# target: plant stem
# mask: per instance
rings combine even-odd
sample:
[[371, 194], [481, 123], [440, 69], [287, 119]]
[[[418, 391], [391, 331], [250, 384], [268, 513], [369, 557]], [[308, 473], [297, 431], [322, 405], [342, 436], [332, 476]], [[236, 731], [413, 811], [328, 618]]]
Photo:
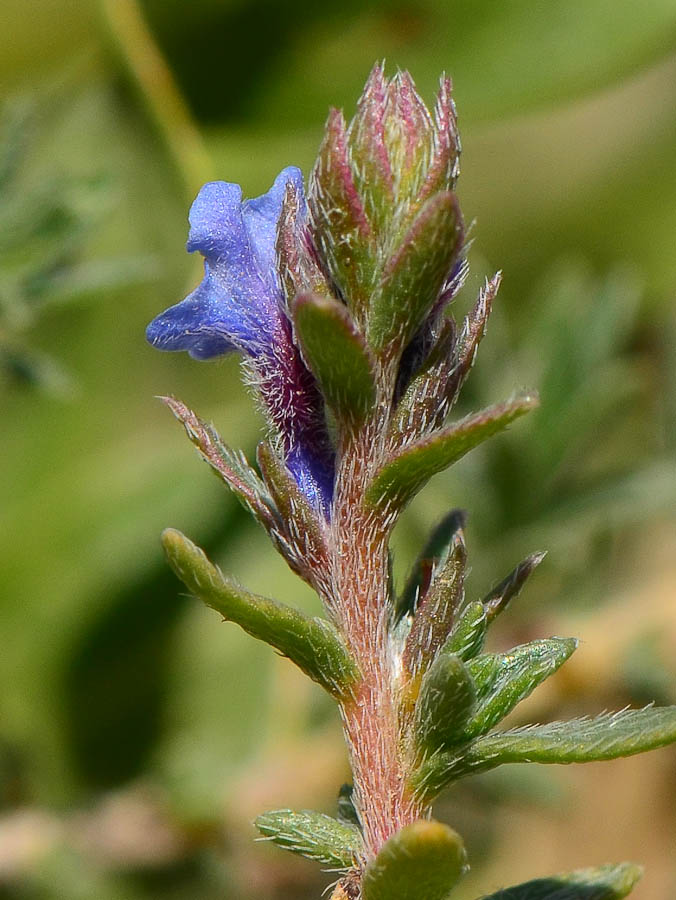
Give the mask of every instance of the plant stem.
[[389, 559], [388, 548], [390, 525], [385, 516], [365, 506], [363, 499], [366, 486], [383, 456], [384, 432], [388, 418], [389, 396], [387, 391], [374, 415], [341, 449], [332, 527], [333, 532], [332, 585], [334, 595], [328, 603], [360, 668], [362, 679], [352, 699], [341, 704], [343, 723], [354, 779], [354, 801], [362, 823], [367, 854], [375, 856], [385, 841], [405, 825], [426, 815], [425, 807], [412, 796], [407, 786], [407, 766], [400, 734], [397, 676], [398, 666], [389, 637]]

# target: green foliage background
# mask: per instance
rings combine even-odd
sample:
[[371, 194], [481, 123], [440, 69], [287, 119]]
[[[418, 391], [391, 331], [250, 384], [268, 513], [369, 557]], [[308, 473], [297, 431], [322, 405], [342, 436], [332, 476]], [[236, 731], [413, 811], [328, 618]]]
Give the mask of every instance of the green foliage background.
[[[487, 588], [530, 551], [551, 552], [506, 625], [505, 641], [549, 633], [578, 634], [586, 646], [530, 707], [540, 717], [676, 698], [675, 446], [676, 442], [676, 11], [671, 0], [565, 0], [556, 4], [523, 0], [383, 0], [285, 4], [271, 0], [145, 0], [46, 0], [33, 4], [5, 0], [0, 11], [0, 86], [7, 120], [28, 109], [12, 183], [4, 188], [0, 218], [0, 460], [0, 898], [177, 898], [318, 896], [323, 886], [313, 866], [253, 843], [252, 816], [273, 806], [308, 806], [330, 811], [339, 785], [349, 775], [332, 706], [283, 662], [184, 596], [160, 554], [158, 534], [168, 524], [187, 532], [252, 589], [314, 610], [316, 599], [285, 569], [254, 525], [208, 473], [154, 394], [175, 394], [216, 423], [227, 442], [252, 450], [260, 425], [231, 358], [210, 365], [152, 351], [143, 341], [144, 324], [197, 280], [199, 265], [183, 252], [188, 205], [202, 181], [215, 177], [241, 182], [247, 195], [259, 194], [285, 164], [311, 165], [329, 104], [352, 109], [374, 59], [410, 70], [428, 101], [443, 68], [453, 76], [464, 147], [461, 196], [467, 221], [476, 220], [468, 286], [458, 305], [467, 304], [488, 272], [505, 271], [498, 307], [463, 403], [496, 400], [519, 387], [541, 387], [542, 411], [457, 466], [417, 499], [396, 533], [399, 579], [433, 521], [453, 504], [468, 508], [472, 590]], [[455, 791], [439, 813], [465, 834], [475, 870], [462, 889], [467, 897], [536, 875], [628, 857], [648, 864], [648, 873], [636, 896], [666, 900], [676, 877], [674, 796], [676, 756], [668, 751], [579, 773], [493, 773]], [[10, 254], [5, 237], [18, 234], [13, 210], [48, 210], [67, 208], [71, 226], [28, 229]], [[24, 275], [69, 241], [38, 294], [27, 292]]]

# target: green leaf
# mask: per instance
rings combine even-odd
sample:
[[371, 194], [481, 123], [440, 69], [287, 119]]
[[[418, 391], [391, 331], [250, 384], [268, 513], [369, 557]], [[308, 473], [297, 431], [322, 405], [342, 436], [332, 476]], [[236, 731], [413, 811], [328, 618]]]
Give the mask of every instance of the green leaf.
[[304, 360], [317, 379], [323, 395], [339, 422], [359, 422], [370, 412], [375, 400], [375, 385], [374, 362], [363, 338], [345, 305], [331, 298], [306, 293], [298, 296], [293, 306], [295, 332], [299, 340]]
[[473, 680], [463, 662], [456, 656], [440, 653], [431, 665], [423, 677], [415, 710], [414, 728], [417, 745], [423, 753], [432, 752], [448, 747], [462, 740], [467, 724], [476, 707], [476, 692]]
[[362, 885], [362, 900], [444, 900], [467, 867], [465, 850], [460, 836], [446, 825], [433, 821], [417, 821], [405, 827], [388, 839], [372, 862], [367, 867], [364, 873]]
[[467, 605], [455, 624], [441, 652], [455, 654], [465, 661], [472, 659], [483, 647], [487, 626], [486, 612], [483, 603], [476, 601]]
[[448, 637], [452, 627], [453, 620], [464, 598], [464, 582], [467, 557], [462, 531], [459, 527], [452, 537], [452, 543], [447, 557], [434, 573], [432, 582], [423, 596], [415, 613], [403, 654], [404, 666], [409, 673], [416, 674], [425, 670]]
[[536, 567], [540, 564], [546, 555], [546, 551], [532, 554], [522, 562], [501, 582], [494, 588], [489, 593], [483, 600], [483, 604], [486, 611], [488, 625], [497, 617], [520, 592], [523, 586]]
[[489, 654], [469, 661], [467, 667], [476, 685], [479, 704], [476, 713], [465, 729], [463, 735], [467, 740], [487, 732], [510, 712], [516, 705], [559, 668], [572, 654], [577, 646], [577, 639], [553, 638], [531, 642], [517, 647], [505, 654]]
[[261, 442], [258, 447], [257, 458], [264, 480], [279, 514], [277, 529], [271, 533], [280, 551], [291, 567], [312, 586], [316, 587], [327, 564], [326, 551], [322, 520], [300, 489], [295, 479], [269, 442]]
[[232, 449], [223, 443], [215, 429], [201, 420], [196, 414], [180, 401], [171, 397], [160, 397], [183, 425], [189, 438], [200, 454], [218, 476], [233, 492], [243, 504], [266, 529], [270, 528], [275, 522], [274, 504], [264, 483], [248, 463], [242, 452]]
[[445, 191], [436, 194], [425, 203], [404, 236], [398, 248], [386, 265], [379, 285], [372, 299], [369, 314], [368, 340], [375, 350], [380, 351], [395, 343], [401, 351], [410, 342], [435, 302], [462, 246], [463, 234], [462, 219], [455, 194]]
[[621, 900], [629, 894], [644, 873], [641, 867], [631, 863], [609, 864], [596, 868], [587, 868], [543, 878], [538, 878], [522, 884], [502, 889], [481, 899], [484, 900]]
[[331, 867], [347, 869], [355, 865], [363, 853], [363, 840], [359, 828], [353, 825], [343, 823], [325, 814], [309, 810], [293, 811], [286, 808], [265, 813], [257, 817], [254, 823], [261, 834], [273, 841], [278, 846]]
[[223, 576], [219, 569], [208, 560], [203, 551], [178, 531], [169, 528], [163, 532], [162, 542], [169, 561], [176, 574], [194, 594], [226, 619], [240, 625], [248, 634], [269, 644], [292, 661], [311, 678], [336, 697], [348, 696], [357, 678], [356, 665], [333, 625], [327, 621], [316, 617], [309, 617], [293, 608], [251, 593]]
[[536, 762], [546, 764], [563, 764], [601, 761], [632, 755], [661, 747], [676, 741], [676, 706], [605, 713], [595, 718], [583, 718], [492, 733], [478, 739], [461, 753], [443, 753], [425, 762], [413, 776], [412, 787], [420, 797], [432, 799], [448, 784], [466, 775], [489, 770], [505, 763]]
[[464, 527], [465, 515], [462, 510], [453, 509], [443, 517], [430, 534], [412, 569], [411, 573], [400, 595], [397, 599], [395, 619], [399, 619], [409, 613], [413, 613], [418, 602], [431, 567], [440, 560], [445, 560], [448, 556], [454, 535], [459, 528]]
[[366, 501], [375, 505], [393, 505], [400, 509], [421, 489], [432, 476], [442, 471], [491, 436], [503, 430], [513, 421], [537, 406], [537, 395], [525, 394], [517, 398], [473, 414], [443, 430], [437, 431], [397, 452], [379, 471], [367, 491]]

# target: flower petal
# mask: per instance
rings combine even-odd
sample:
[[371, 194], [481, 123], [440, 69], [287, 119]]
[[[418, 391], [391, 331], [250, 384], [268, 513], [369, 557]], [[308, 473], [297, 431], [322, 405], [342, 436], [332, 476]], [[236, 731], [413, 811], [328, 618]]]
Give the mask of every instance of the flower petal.
[[155, 318], [146, 328], [146, 339], [157, 349], [169, 351], [186, 351], [195, 359], [204, 360], [221, 355], [243, 346], [255, 337], [255, 326], [243, 317], [232, 297], [225, 294], [221, 285], [210, 276], [208, 263], [205, 262], [205, 278], [197, 288], [182, 302], [171, 307]]
[[281, 315], [281, 290], [275, 264], [275, 244], [277, 224], [287, 183], [291, 182], [303, 189], [300, 169], [289, 167], [280, 173], [268, 193], [243, 203], [240, 185], [223, 182], [210, 182], [201, 189], [190, 211], [189, 220], [191, 225], [187, 248], [190, 252], [198, 251], [205, 257], [205, 277], [201, 284], [185, 300], [162, 313], [147, 328], [147, 338], [157, 349], [187, 351], [196, 359], [208, 359], [236, 349], [255, 357], [271, 346]]

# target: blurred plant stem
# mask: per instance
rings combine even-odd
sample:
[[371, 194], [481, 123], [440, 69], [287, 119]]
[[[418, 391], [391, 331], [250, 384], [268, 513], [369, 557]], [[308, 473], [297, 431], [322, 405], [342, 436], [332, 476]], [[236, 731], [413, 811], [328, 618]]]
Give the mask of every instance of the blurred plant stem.
[[139, 94], [143, 107], [163, 144], [180, 178], [186, 199], [190, 202], [201, 185], [213, 177], [211, 159], [180, 90], [148, 26], [136, 0], [100, 0], [101, 17], [106, 37], [125, 74]]

